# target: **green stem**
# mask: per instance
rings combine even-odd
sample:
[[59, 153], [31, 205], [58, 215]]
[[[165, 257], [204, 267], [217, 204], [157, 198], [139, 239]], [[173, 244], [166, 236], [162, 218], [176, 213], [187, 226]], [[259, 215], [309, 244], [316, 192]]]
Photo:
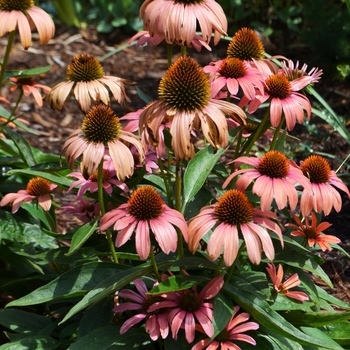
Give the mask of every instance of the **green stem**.
[[10, 53], [14, 39], [15, 35], [15, 31], [11, 31], [9, 34], [8, 41], [5, 53], [3, 60], [1, 64], [0, 77], [0, 90], [1, 88], [3, 83], [6, 70], [8, 61], [9, 59]]
[[167, 197], [168, 201], [168, 206], [172, 208], [173, 208], [173, 201], [172, 192], [169, 185], [166, 174], [165, 173], [162, 160], [159, 157], [158, 159], [158, 163], [161, 174], [162, 179], [163, 179], [166, 190]]
[[232, 275], [235, 268], [237, 262], [242, 252], [246, 245], [244, 240], [240, 247], [235, 260], [229, 269], [225, 279], [225, 283], [226, 282], [228, 283]]
[[[238, 134], [238, 136], [235, 150], [234, 155], [234, 159], [236, 159], [237, 158], [239, 154], [239, 150], [241, 145], [242, 140], [243, 128], [242, 129]], [[234, 163], [232, 163], [231, 168], [231, 173], [235, 170], [234, 167], [235, 166]]]
[[182, 58], [184, 56], [186, 56], [186, 52], [187, 50], [186, 46], [182, 45], [181, 46], [181, 54]]
[[[100, 207], [101, 217], [106, 213], [105, 206], [104, 198], [103, 185], [103, 158], [102, 158], [98, 168], [98, 178], [97, 176], [98, 182], [98, 196]], [[112, 255], [114, 263], [118, 263], [118, 258], [115, 251], [114, 245], [112, 240], [112, 236], [110, 230], [105, 231], [110, 251]]]
[[258, 127], [255, 131], [250, 137], [247, 142], [242, 149], [241, 154], [241, 156], [245, 152], [249, 157], [249, 154], [252, 148], [255, 143], [264, 133], [269, 127], [270, 123], [270, 111], [268, 107], [263, 118]]
[[[175, 207], [177, 211], [181, 212], [182, 188], [182, 161], [180, 160], [176, 160], [176, 170], [175, 191]], [[183, 259], [184, 255], [183, 244], [183, 239], [182, 232], [178, 229], [177, 228], [178, 240], [178, 257]]]
[[155, 258], [153, 248], [151, 245], [150, 252], [150, 256], [154, 272], [156, 277], [159, 283], [160, 281], [161, 283], [161, 276], [160, 276], [156, 261], [155, 262]]
[[173, 45], [171, 44], [167, 44], [167, 54], [168, 62], [168, 66], [169, 68], [172, 64], [173, 49]]
[[269, 150], [273, 150], [275, 149], [275, 145], [277, 140], [280, 133], [281, 128], [285, 118], [284, 117], [284, 113], [281, 118], [280, 122], [274, 133], [273, 139], [270, 146]]

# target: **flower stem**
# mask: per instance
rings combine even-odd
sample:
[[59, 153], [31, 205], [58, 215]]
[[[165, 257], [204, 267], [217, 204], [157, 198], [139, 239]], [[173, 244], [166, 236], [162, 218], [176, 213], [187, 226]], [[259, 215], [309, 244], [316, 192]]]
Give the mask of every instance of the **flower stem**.
[[162, 160], [159, 157], [158, 159], [158, 163], [161, 174], [162, 179], [163, 179], [166, 190], [167, 197], [168, 201], [168, 206], [172, 208], [173, 208], [173, 201], [172, 192], [170, 189], [169, 185], [164, 169]]
[[1, 66], [0, 75], [0, 90], [1, 88], [3, 83], [7, 65], [10, 53], [14, 39], [15, 35], [15, 31], [11, 31], [9, 34], [8, 41], [6, 49]]
[[[106, 213], [105, 206], [103, 188], [103, 158], [102, 158], [98, 168], [98, 196], [100, 207], [101, 216], [102, 216]], [[113, 259], [115, 263], [118, 263], [118, 258], [115, 251], [114, 244], [113, 244], [111, 232], [107, 230], [105, 231], [110, 251], [112, 255]]]
[[160, 281], [161, 283], [161, 276], [160, 276], [156, 261], [155, 262], [155, 258], [153, 248], [151, 245], [150, 252], [150, 256], [154, 272], [156, 277], [159, 283]]
[[167, 44], [167, 52], [168, 66], [169, 68], [172, 64], [173, 48], [173, 45], [171, 44]]
[[[182, 202], [181, 204], [182, 196], [182, 161], [180, 160], [176, 160], [176, 170], [175, 191], [175, 209], [180, 212], [181, 212]], [[178, 239], [178, 255], [179, 259], [184, 257], [183, 244], [183, 239], [182, 234], [179, 229], [178, 231], [177, 229]]]
[[270, 145], [270, 149], [268, 150], [273, 150], [275, 149], [275, 145], [277, 140], [280, 133], [281, 128], [285, 118], [284, 117], [284, 113], [283, 116], [281, 118], [280, 122], [278, 126], [275, 130], [274, 134], [273, 139]]
[[244, 240], [240, 247], [235, 260], [229, 269], [225, 279], [225, 283], [226, 282], [228, 283], [232, 275], [235, 268], [237, 262], [242, 252], [246, 245]]
[[250, 137], [247, 142], [242, 149], [241, 154], [241, 155], [245, 152], [248, 157], [252, 148], [256, 141], [260, 136], [264, 134], [264, 132], [268, 129], [269, 125], [269, 121], [270, 113], [269, 108], [268, 108], [263, 118], [258, 127], [255, 131]]
[[184, 56], [186, 56], [186, 52], [187, 50], [186, 46], [182, 45], [181, 46], [181, 54], [182, 58]]

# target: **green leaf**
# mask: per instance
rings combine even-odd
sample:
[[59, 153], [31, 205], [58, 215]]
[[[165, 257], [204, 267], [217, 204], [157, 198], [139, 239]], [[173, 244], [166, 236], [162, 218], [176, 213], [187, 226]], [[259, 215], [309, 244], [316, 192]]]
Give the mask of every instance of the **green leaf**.
[[311, 327], [301, 327], [301, 330], [306, 334], [311, 337], [315, 337], [315, 339], [319, 339], [320, 342], [324, 342], [324, 343], [323, 347], [326, 348], [326, 344], [332, 345], [333, 343], [333, 348], [331, 349], [342, 349], [344, 348], [340, 347], [338, 343], [336, 342], [326, 334], [326, 333], [319, 329]]
[[32, 349], [39, 350], [53, 350], [58, 348], [59, 342], [56, 340], [48, 336], [36, 336], [34, 337], [30, 337], [26, 338], [13, 342], [4, 344], [0, 346], [0, 350], [34, 350]]
[[327, 325], [323, 328], [322, 329], [327, 335], [341, 345], [350, 345], [350, 322], [338, 322], [340, 323], [335, 323]]
[[59, 277], [47, 284], [20, 298], [9, 303], [6, 307], [15, 306], [24, 306], [40, 304], [50, 301], [84, 294], [88, 291], [92, 289], [102, 281], [111, 276], [117, 275], [118, 270], [127, 268], [123, 265], [119, 265], [114, 263], [102, 262], [91, 262], [84, 265], [80, 265], [59, 276]]
[[88, 334], [82, 337], [75, 342], [69, 346], [68, 350], [82, 350], [80, 349], [89, 350], [104, 350], [111, 349], [111, 346], [115, 346], [116, 349], [123, 349], [128, 350], [132, 349], [141, 348], [142, 342], [149, 339], [149, 335], [145, 332], [138, 329], [131, 328], [129, 331], [124, 334], [120, 335], [120, 328], [115, 326], [108, 326], [96, 329]]
[[203, 186], [207, 178], [214, 166], [225, 151], [225, 149], [220, 148], [215, 154], [212, 147], [208, 145], [208, 147], [198, 152], [190, 161], [184, 175], [184, 197], [183, 212], [188, 203], [190, 202]]
[[200, 283], [205, 280], [207, 278], [192, 276], [182, 276], [178, 275], [176, 276], [172, 276], [159, 283], [159, 284], [149, 291], [148, 294], [159, 294], [178, 291], [188, 289]]
[[6, 79], [11, 77], [20, 78], [26, 78], [33, 77], [38, 75], [43, 74], [49, 71], [52, 67], [52, 65], [48, 65], [46, 66], [38, 67], [21, 70], [10, 70], [5, 72], [5, 77]]
[[311, 311], [311, 306], [312, 308], [315, 304], [312, 302], [299, 302], [296, 300], [280, 294], [277, 294], [277, 296], [274, 302], [271, 306], [272, 309], [276, 311], [287, 310], [306, 310]]
[[75, 233], [71, 241], [71, 245], [69, 251], [66, 255], [68, 256], [73, 254], [79, 250], [79, 249], [95, 231], [97, 227], [98, 223], [97, 220], [93, 220], [80, 227]]
[[283, 337], [287, 338], [301, 344], [315, 346], [321, 346], [321, 348], [332, 350], [341, 350], [340, 346], [334, 346], [333, 342], [327, 342], [323, 339], [319, 339], [305, 334], [288, 322], [279, 314], [275, 311], [271, 309], [269, 305], [265, 301], [260, 299], [256, 296], [255, 291], [242, 290], [236, 283], [234, 285], [225, 283], [223, 289], [228, 293], [230, 297], [256, 320], [260, 324]]
[[13, 141], [17, 147], [18, 153], [26, 166], [32, 166], [36, 164], [36, 162], [33, 155], [31, 147], [27, 141], [23, 136], [7, 127], [5, 127], [3, 131], [5, 135]]
[[214, 305], [213, 309], [214, 311], [213, 322], [214, 330], [214, 334], [213, 338], [214, 338], [226, 327], [232, 316], [234, 311], [233, 305], [233, 301], [224, 293], [219, 293], [214, 299]]
[[302, 326], [319, 327], [328, 325], [332, 323], [336, 323], [350, 319], [350, 312], [331, 312], [327, 311], [313, 312], [305, 312], [298, 310], [292, 310], [284, 315], [286, 319], [293, 324], [297, 326]]
[[350, 310], [350, 304], [344, 302], [327, 293], [324, 289], [316, 285], [316, 288], [320, 299], [322, 299], [330, 303], [331, 304], [343, 309], [348, 310]]
[[146, 94], [136, 85], [136, 90], [138, 95], [141, 99], [142, 100], [147, 104], [148, 104], [154, 100], [154, 99]]
[[0, 309], [0, 324], [5, 327], [11, 330], [21, 334], [30, 335], [38, 335], [41, 331], [52, 323], [51, 319], [34, 313], [15, 309]]

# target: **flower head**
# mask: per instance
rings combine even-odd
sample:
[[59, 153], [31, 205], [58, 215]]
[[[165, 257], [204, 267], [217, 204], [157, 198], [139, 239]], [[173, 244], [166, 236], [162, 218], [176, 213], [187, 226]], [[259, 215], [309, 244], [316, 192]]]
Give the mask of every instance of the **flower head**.
[[142, 5], [140, 9], [140, 18], [143, 18], [144, 28], [148, 31], [151, 36], [157, 35], [165, 38], [166, 42], [169, 44], [175, 43], [179, 45], [189, 46], [195, 38], [198, 21], [200, 29], [202, 33], [203, 41], [208, 44], [214, 30], [214, 42], [215, 46], [219, 42], [221, 35], [226, 35], [227, 27], [227, 21], [226, 16], [221, 6], [215, 0], [146, 0]]
[[241, 348], [235, 343], [232, 341], [242, 341], [248, 343], [252, 345], [256, 345], [256, 341], [250, 336], [242, 333], [252, 330], [256, 330], [259, 328], [259, 324], [255, 322], [247, 322], [251, 316], [248, 313], [244, 312], [238, 314], [240, 307], [235, 305], [233, 315], [225, 328], [213, 339], [210, 338], [204, 339], [199, 342], [192, 347], [191, 350], [198, 350], [207, 349], [214, 350], [218, 349], [237, 350], [241, 350]]
[[150, 308], [151, 311], [160, 310], [164, 308], [172, 308], [168, 318], [171, 328], [172, 336], [176, 341], [178, 332], [181, 327], [185, 329], [185, 336], [188, 343], [192, 343], [195, 337], [196, 319], [204, 331], [210, 338], [214, 335], [213, 320], [213, 306], [211, 299], [217, 295], [221, 289], [224, 283], [223, 276], [217, 276], [206, 285], [200, 292], [197, 290], [197, 286], [177, 292], [172, 292], [161, 295], [165, 298], [165, 300], [153, 304]]
[[187, 243], [187, 226], [183, 215], [177, 211], [168, 207], [163, 201], [159, 193], [151, 186], [142, 186], [134, 191], [127, 203], [121, 205], [117, 208], [105, 214], [102, 218], [100, 224], [100, 230], [103, 231], [113, 225], [114, 230], [119, 231], [116, 238], [116, 247], [120, 247], [128, 241], [135, 230], [135, 236], [136, 250], [141, 259], [145, 259], [149, 256], [151, 247], [150, 234], [151, 230], [162, 251], [168, 254], [175, 251], [177, 246], [177, 233], [174, 226], [178, 227]]
[[246, 115], [240, 108], [228, 102], [224, 101], [211, 99], [210, 94], [210, 83], [205, 73], [196, 61], [188, 57], [181, 57], [174, 62], [162, 79], [159, 86], [159, 96], [160, 100], [154, 102], [147, 106], [140, 114], [140, 129], [146, 128], [150, 138], [157, 142], [159, 139], [159, 126], [166, 120], [170, 120], [170, 133], [172, 136], [172, 148], [175, 154], [178, 159], [191, 159], [194, 155], [194, 146], [191, 140], [191, 134], [192, 130], [201, 128], [205, 137], [208, 141], [215, 149], [227, 147], [228, 141], [228, 128], [226, 118], [227, 115], [242, 124], [246, 123]]
[[283, 74], [287, 77], [289, 81], [292, 81], [302, 77], [304, 78], [308, 78], [309, 79], [309, 83], [307, 84], [311, 84], [319, 81], [320, 78], [323, 73], [323, 71], [318, 69], [319, 68], [312, 68], [309, 72], [305, 71], [307, 70], [307, 66], [305, 63], [299, 70], [299, 64], [298, 60], [294, 66], [294, 64], [292, 60], [288, 60], [288, 66], [285, 60], [281, 62]]
[[311, 190], [304, 189], [301, 197], [301, 201], [300, 205], [302, 213], [305, 216], [309, 215], [313, 209], [319, 213], [323, 211], [325, 215], [328, 215], [331, 211], [333, 207], [338, 213], [341, 209], [342, 205], [342, 200], [340, 194], [333, 186], [345, 192], [350, 199], [350, 193], [348, 188], [340, 178], [336, 175], [335, 171], [331, 170], [329, 163], [324, 157], [317, 155], [311, 155], [301, 163], [300, 168], [305, 177], [309, 179], [311, 183]]
[[66, 75], [67, 81], [60, 83], [52, 88], [51, 92], [45, 98], [53, 109], [61, 110], [65, 101], [73, 94], [83, 112], [88, 113], [92, 102], [97, 103], [101, 101], [107, 106], [110, 102], [109, 92], [110, 91], [119, 104], [123, 104], [127, 101], [130, 101], [125, 92], [125, 84], [134, 84], [134, 83], [118, 77], [110, 76], [106, 76], [102, 67], [96, 58], [89, 54], [85, 53], [74, 56], [71, 62], [68, 66]]
[[8, 33], [18, 29], [22, 46], [27, 49], [32, 45], [31, 34], [32, 29], [37, 28], [41, 44], [47, 44], [54, 35], [55, 31], [55, 25], [50, 15], [40, 8], [35, 5], [35, 0], [0, 0], [0, 37], [1, 37]]
[[251, 100], [255, 98], [256, 90], [257, 88], [262, 94], [264, 90], [263, 83], [265, 79], [262, 73], [255, 68], [253, 68], [239, 58], [226, 58], [226, 59], [213, 62], [209, 65], [203, 68], [204, 72], [209, 73], [209, 79], [211, 83], [211, 93], [214, 98], [223, 90], [228, 92], [234, 96], [238, 95], [239, 89], [243, 90], [243, 94], [247, 99]]
[[235, 171], [227, 178], [222, 187], [225, 188], [233, 178], [240, 174], [244, 174], [236, 181], [236, 188], [243, 191], [248, 187], [253, 180], [255, 180], [253, 185], [252, 192], [258, 195], [261, 199], [261, 208], [264, 212], [269, 209], [274, 198], [277, 206], [280, 210], [286, 207], [288, 200], [291, 210], [295, 209], [298, 202], [298, 194], [295, 185], [298, 183], [305, 188], [310, 189], [310, 184], [308, 180], [291, 160], [288, 160], [286, 156], [279, 151], [271, 150], [263, 156], [259, 158], [253, 157], [240, 157], [232, 161], [241, 164], [252, 165], [254, 168], [247, 168]]
[[[113, 312], [119, 313], [128, 310], [138, 310], [141, 312], [129, 318], [121, 325], [120, 333], [123, 334], [128, 331], [131, 327], [145, 319], [146, 319], [145, 328], [151, 337], [152, 341], [156, 341], [161, 336], [164, 340], [168, 335], [169, 331], [168, 316], [168, 312], [163, 310], [149, 311], [150, 308], [154, 303], [162, 301], [164, 298], [158, 295], [147, 295], [148, 290], [147, 287], [143, 281], [137, 278], [134, 283], [138, 293], [132, 290], [126, 289], [118, 292], [118, 297], [131, 300], [129, 302], [125, 302], [120, 304], [113, 309]], [[153, 285], [156, 286], [157, 282]]]
[[77, 201], [76, 202], [64, 205], [61, 207], [61, 211], [68, 214], [73, 214], [73, 215], [84, 223], [88, 223], [89, 222], [93, 219], [98, 217], [100, 214], [100, 207], [99, 203], [97, 203], [89, 199], [80, 198], [82, 199], [77, 199]]
[[12, 203], [12, 213], [16, 213], [20, 207], [21, 203], [28, 203], [36, 200], [43, 210], [48, 211], [51, 206], [51, 195], [53, 191], [58, 185], [51, 184], [48, 180], [38, 177], [30, 179], [27, 185], [26, 190], [21, 190], [16, 193], [10, 193], [5, 195], [0, 202], [0, 206], [4, 206]]
[[134, 171], [134, 159], [130, 150], [126, 144], [134, 145], [137, 148], [141, 163], [144, 158], [144, 151], [141, 143], [136, 136], [129, 132], [124, 131], [118, 118], [110, 107], [102, 104], [94, 106], [85, 117], [81, 128], [75, 131], [66, 141], [63, 146], [63, 152], [65, 152], [69, 167], [73, 170], [75, 161], [81, 154], [83, 157], [81, 166], [83, 174], [94, 174], [99, 164], [108, 150], [112, 160], [117, 177], [120, 181], [124, 181], [126, 177], [130, 177]]
[[302, 302], [310, 299], [307, 294], [303, 292], [297, 291], [289, 291], [289, 289], [299, 286], [301, 282], [300, 281], [297, 272], [293, 275], [284, 282], [282, 282], [284, 273], [282, 265], [279, 264], [278, 271], [273, 263], [267, 263], [268, 267], [266, 268], [271, 279], [275, 289], [277, 293], [281, 293], [290, 298], [298, 300]]
[[40, 84], [36, 83], [33, 78], [10, 78], [10, 79], [15, 85], [11, 87], [11, 91], [15, 91], [18, 88], [22, 90], [24, 95], [28, 97], [31, 93], [34, 96], [35, 100], [39, 107], [42, 107], [43, 103], [43, 99], [38, 89], [39, 87], [47, 92], [51, 92], [51, 88], [47, 86]]
[[270, 219], [277, 219], [272, 212], [267, 211], [263, 212], [254, 208], [246, 195], [242, 192], [238, 190], [229, 190], [215, 204], [202, 208], [199, 214], [189, 221], [189, 250], [193, 253], [197, 250], [200, 240], [215, 226], [208, 242], [207, 249], [210, 260], [216, 260], [222, 252], [225, 266], [231, 266], [236, 259], [239, 249], [239, 234], [241, 234], [246, 243], [248, 257], [253, 264], [259, 264], [261, 260], [261, 255], [262, 249], [270, 260], [274, 260], [274, 247], [270, 236], [267, 231], [267, 229], [276, 233], [279, 237], [283, 246], [283, 240], [281, 231], [278, 225]]
[[332, 250], [330, 243], [336, 244], [341, 242], [339, 238], [335, 236], [331, 235], [327, 235], [321, 234], [324, 230], [328, 229], [328, 228], [333, 225], [327, 222], [323, 222], [317, 225], [317, 218], [314, 212], [312, 212], [312, 220], [310, 225], [308, 217], [305, 217], [305, 226], [301, 221], [296, 215], [292, 214], [295, 222], [297, 223], [297, 225], [291, 224], [287, 224], [285, 225], [294, 229], [291, 233], [292, 236], [300, 236], [306, 239], [309, 246], [312, 247], [316, 244], [324, 251], [328, 250]]

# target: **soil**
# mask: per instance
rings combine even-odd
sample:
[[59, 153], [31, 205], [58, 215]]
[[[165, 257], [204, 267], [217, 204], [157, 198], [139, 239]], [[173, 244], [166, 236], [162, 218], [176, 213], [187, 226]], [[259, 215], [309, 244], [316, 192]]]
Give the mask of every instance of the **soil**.
[[[37, 45], [38, 40], [34, 38], [34, 46], [25, 51], [18, 42], [14, 45], [8, 69], [25, 69], [51, 65], [51, 70], [40, 77], [40, 83], [52, 87], [65, 79], [66, 69], [72, 57], [79, 53], [88, 53], [96, 57], [112, 54], [101, 63], [106, 75], [113, 75], [137, 82], [139, 88], [149, 96], [157, 98], [158, 83], [167, 69], [166, 47], [161, 45], [156, 47], [128, 47], [117, 53], [112, 53], [119, 47], [127, 43], [128, 37], [119, 32], [106, 36], [99, 35], [93, 28], [82, 30], [60, 26], [56, 30], [55, 38], [44, 46]], [[66, 102], [62, 111], [52, 110], [45, 101], [43, 107], [39, 108], [32, 97], [25, 99], [21, 106], [22, 118], [28, 121], [30, 126], [38, 135], [23, 133], [32, 147], [36, 147], [45, 152], [60, 154], [63, 143], [72, 132], [80, 127], [84, 116], [74, 100]], [[292, 134], [300, 139], [299, 145], [312, 145], [313, 150], [334, 156], [328, 159], [333, 169], [337, 169], [340, 164], [350, 153], [349, 143], [321, 119], [312, 116], [309, 127], [302, 125], [296, 127]], [[325, 262], [322, 266], [328, 274], [334, 284], [334, 288], [331, 293], [343, 301], [350, 302], [350, 259], [337, 251], [322, 253]], [[315, 88], [339, 115], [347, 117], [350, 125], [350, 86], [345, 82], [336, 82], [330, 77], [323, 76], [320, 83]], [[327, 233], [338, 236], [342, 242], [340, 246], [350, 254], [350, 199], [343, 195], [343, 208], [340, 213], [332, 212], [326, 219], [333, 224]], [[199, 53], [192, 48], [187, 53], [196, 59], [202, 66], [226, 56], [227, 42], [223, 41], [210, 52], [204, 49]], [[298, 45], [287, 47], [279, 47], [279, 52], [273, 52], [276, 46], [269, 42], [265, 44], [266, 51], [272, 54], [278, 54], [307, 63], [308, 52], [304, 45], [298, 52]], [[113, 108], [119, 117], [143, 107], [145, 103], [139, 98], [135, 87], [127, 87], [127, 93], [132, 102], [124, 106], [112, 103]], [[73, 223], [67, 218], [61, 218], [60, 227], [63, 233]], [[348, 175], [349, 161], [339, 170], [339, 174]], [[4, 88], [0, 95], [14, 101], [8, 89]], [[4, 36], [0, 41], [0, 53], [3, 54], [7, 42]], [[344, 181], [350, 182], [349, 177], [344, 177]], [[317, 281], [321, 286], [323, 281]], [[180, 55], [179, 50], [175, 55]]]

